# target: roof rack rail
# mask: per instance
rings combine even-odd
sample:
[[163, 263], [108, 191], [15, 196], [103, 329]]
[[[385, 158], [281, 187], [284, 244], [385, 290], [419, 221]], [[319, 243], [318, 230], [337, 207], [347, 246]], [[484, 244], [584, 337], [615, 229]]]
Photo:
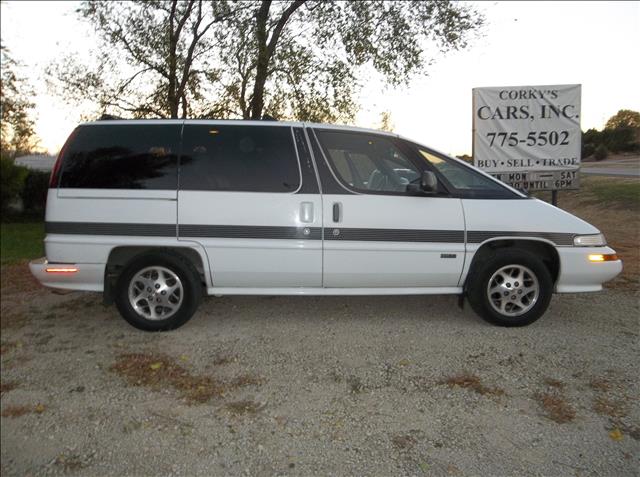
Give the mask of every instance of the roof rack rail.
[[123, 118], [116, 116], [108, 114], [102, 114], [99, 118], [98, 120], [102, 121], [105, 120], [122, 120]]

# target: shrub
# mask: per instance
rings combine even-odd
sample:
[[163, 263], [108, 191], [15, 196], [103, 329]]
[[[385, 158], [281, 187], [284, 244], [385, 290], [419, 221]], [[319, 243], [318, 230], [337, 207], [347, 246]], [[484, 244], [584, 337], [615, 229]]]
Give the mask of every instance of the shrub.
[[15, 165], [13, 160], [6, 158], [0, 158], [0, 210], [4, 215], [9, 209], [11, 204], [19, 197], [23, 190], [26, 177], [28, 173], [27, 169], [23, 167]]
[[594, 158], [598, 161], [600, 161], [606, 159], [608, 155], [608, 151], [607, 147], [603, 144], [600, 144], [595, 150], [594, 154]]
[[45, 205], [47, 196], [50, 173], [41, 171], [30, 170], [26, 178], [22, 194], [23, 204], [25, 211], [42, 211]]
[[583, 142], [582, 149], [582, 158], [590, 157], [590, 156], [594, 154], [596, 147], [594, 144], [590, 143], [584, 144]]
[[601, 131], [590, 129], [583, 133], [582, 138], [582, 156], [587, 157], [593, 153], [599, 145], [606, 146], [607, 150], [613, 152], [620, 152], [640, 150], [640, 144], [638, 140], [640, 134], [636, 128], [621, 126], [611, 129], [605, 129]]
[[602, 132], [603, 138], [603, 142], [610, 151], [618, 152], [619, 151], [633, 151], [636, 145], [635, 136], [635, 129], [628, 127], [619, 127], [614, 129], [606, 129]]
[[589, 144], [596, 145], [600, 143], [601, 141], [601, 133], [597, 130], [593, 128], [590, 129], [583, 133], [582, 138], [582, 143], [585, 144]]

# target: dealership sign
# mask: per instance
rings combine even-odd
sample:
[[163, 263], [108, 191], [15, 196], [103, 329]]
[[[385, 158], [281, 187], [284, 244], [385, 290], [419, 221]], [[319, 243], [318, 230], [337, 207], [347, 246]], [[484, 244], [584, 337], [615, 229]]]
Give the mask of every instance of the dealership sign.
[[489, 87], [473, 89], [473, 151], [474, 165], [504, 182], [518, 189], [540, 190], [578, 189], [581, 147], [580, 113], [581, 85], [557, 85], [550, 86]]

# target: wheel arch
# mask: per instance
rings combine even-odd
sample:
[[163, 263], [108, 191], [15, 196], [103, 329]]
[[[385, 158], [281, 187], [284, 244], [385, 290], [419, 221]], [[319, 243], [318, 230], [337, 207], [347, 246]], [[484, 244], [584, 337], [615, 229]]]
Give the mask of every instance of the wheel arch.
[[168, 246], [134, 246], [127, 245], [115, 247], [110, 251], [105, 268], [104, 287], [103, 299], [106, 304], [113, 303], [115, 285], [120, 275], [126, 266], [133, 260], [150, 253], [166, 253], [178, 255], [193, 265], [201, 280], [204, 290], [208, 285], [208, 270], [206, 257], [203, 257], [201, 252], [192, 247]]
[[508, 249], [511, 250], [524, 250], [532, 254], [541, 259], [551, 275], [554, 285], [557, 281], [560, 273], [560, 257], [555, 245], [551, 241], [540, 238], [524, 238], [495, 238], [483, 242], [474, 254], [464, 279], [463, 286], [466, 291], [469, 280], [469, 277], [473, 276], [474, 269], [484, 258], [498, 250]]

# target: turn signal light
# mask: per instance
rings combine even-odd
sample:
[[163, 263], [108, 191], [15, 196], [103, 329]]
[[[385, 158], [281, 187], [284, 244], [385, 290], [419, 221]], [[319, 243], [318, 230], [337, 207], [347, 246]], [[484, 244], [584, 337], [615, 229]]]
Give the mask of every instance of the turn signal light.
[[47, 273], [64, 273], [62, 274], [70, 273], [74, 273], [78, 272], [78, 268], [76, 267], [47, 267], [46, 270]]
[[618, 258], [617, 254], [590, 254], [588, 257], [589, 261], [594, 262], [616, 261]]

